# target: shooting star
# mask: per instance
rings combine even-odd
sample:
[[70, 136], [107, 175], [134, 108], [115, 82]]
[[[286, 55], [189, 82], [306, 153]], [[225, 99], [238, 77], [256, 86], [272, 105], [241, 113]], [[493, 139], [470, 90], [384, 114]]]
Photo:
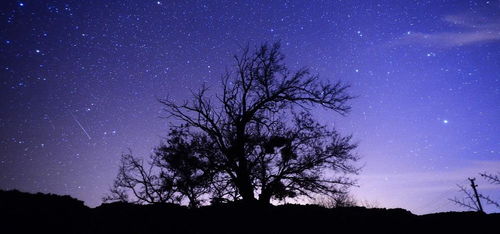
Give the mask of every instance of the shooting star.
[[91, 137], [86, 130], [78, 120], [75, 115], [74, 115], [71, 113], [70, 113], [74, 120], [79, 126], [86, 135], [87, 136], [90, 141], [91, 139]]

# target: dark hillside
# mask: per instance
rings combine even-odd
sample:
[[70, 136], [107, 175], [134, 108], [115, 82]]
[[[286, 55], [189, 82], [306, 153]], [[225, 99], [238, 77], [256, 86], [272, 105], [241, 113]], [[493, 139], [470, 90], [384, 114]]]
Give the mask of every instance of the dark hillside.
[[394, 233], [411, 233], [418, 232], [423, 233], [452, 232], [491, 233], [497, 233], [500, 222], [500, 214], [483, 215], [471, 212], [451, 212], [418, 216], [402, 209], [369, 209], [361, 207], [328, 209], [312, 205], [296, 205], [266, 206], [258, 204], [228, 204], [191, 209], [184, 207], [170, 204], [156, 205], [137, 205], [121, 203], [104, 204], [96, 208], [91, 209], [83, 205], [83, 202], [67, 196], [40, 194], [29, 194], [16, 191], [0, 191], [0, 208], [3, 217], [2, 221], [4, 230], [15, 230], [7, 233], [340, 233], [344, 232], [355, 233], [373, 232]]
[[1, 232], [4, 233], [26, 233], [35, 230], [50, 230], [50, 232], [59, 233], [67, 232], [72, 233], [86, 233], [80, 228], [83, 224], [87, 223], [91, 213], [91, 209], [85, 206], [83, 202], [69, 196], [62, 196], [51, 194], [45, 194], [39, 193], [35, 194], [25, 193], [15, 190], [11, 191], [0, 191], [0, 209], [3, 226], [10, 227], [6, 229], [12, 232]]

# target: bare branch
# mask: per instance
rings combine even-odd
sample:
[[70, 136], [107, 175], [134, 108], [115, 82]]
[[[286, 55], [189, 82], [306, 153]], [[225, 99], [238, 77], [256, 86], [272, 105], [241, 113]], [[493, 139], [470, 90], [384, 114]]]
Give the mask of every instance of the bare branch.
[[465, 195], [465, 197], [461, 199], [458, 198], [448, 199], [458, 205], [473, 211], [480, 211], [479, 206], [474, 198], [474, 197], [471, 191], [467, 190], [464, 186], [458, 185], [457, 185], [459, 188], [461, 193]]
[[493, 184], [497, 184], [500, 185], [500, 174], [492, 174], [484, 173], [480, 173], [480, 175], [491, 183]]

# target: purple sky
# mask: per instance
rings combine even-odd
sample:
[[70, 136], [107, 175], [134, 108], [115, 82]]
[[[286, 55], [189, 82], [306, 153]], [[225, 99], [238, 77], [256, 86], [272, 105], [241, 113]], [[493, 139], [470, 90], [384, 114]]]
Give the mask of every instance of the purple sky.
[[[0, 5], [0, 189], [68, 194], [84, 201], [89, 206], [97, 206], [116, 175], [120, 154], [130, 149], [137, 155], [147, 156], [166, 134], [167, 122], [159, 118], [162, 108], [155, 98], [169, 96], [181, 100], [187, 98], [190, 89], [195, 89], [204, 83], [216, 88], [221, 73], [233, 64], [232, 57], [241, 45], [281, 40], [287, 63], [293, 69], [308, 66], [323, 79], [342, 80], [353, 85], [351, 93], [359, 97], [352, 102], [352, 113], [345, 117], [317, 110], [317, 118], [341, 130], [345, 134], [352, 134], [359, 143], [359, 152], [364, 169], [358, 178], [360, 187], [352, 190], [357, 198], [384, 207], [402, 207], [418, 214], [461, 209], [447, 199], [460, 195], [456, 184], [468, 185], [467, 177], [479, 177], [478, 172], [500, 172], [500, 1], [238, 1], [234, 3], [227, 1], [105, 1], [16, 1], [4, 0]], [[478, 178], [479, 190], [500, 201], [500, 188]], [[500, 212], [487, 205], [486, 211]]]

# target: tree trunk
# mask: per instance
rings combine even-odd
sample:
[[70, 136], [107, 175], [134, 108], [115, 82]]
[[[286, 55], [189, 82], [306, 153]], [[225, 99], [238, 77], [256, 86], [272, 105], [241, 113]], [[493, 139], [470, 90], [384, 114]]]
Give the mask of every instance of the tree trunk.
[[246, 163], [247, 162], [243, 159], [244, 160], [240, 160], [239, 165], [238, 172], [237, 174], [239, 182], [237, 185], [239, 191], [244, 201], [254, 201], [255, 199], [254, 194], [254, 190], [251, 182]]
[[236, 126], [236, 140], [233, 145], [234, 152], [236, 156], [238, 163], [237, 170], [238, 184], [236, 184], [241, 195], [244, 201], [255, 201], [254, 192], [254, 188], [251, 179], [246, 156], [245, 151], [245, 123], [238, 123]]
[[253, 193], [253, 189], [251, 185], [250, 186], [246, 185], [241, 185], [239, 189], [241, 195], [243, 199], [243, 201], [254, 201], [256, 200]]
[[271, 193], [267, 187], [265, 188], [264, 188], [259, 196], [259, 201], [265, 204], [270, 204], [271, 194]]

